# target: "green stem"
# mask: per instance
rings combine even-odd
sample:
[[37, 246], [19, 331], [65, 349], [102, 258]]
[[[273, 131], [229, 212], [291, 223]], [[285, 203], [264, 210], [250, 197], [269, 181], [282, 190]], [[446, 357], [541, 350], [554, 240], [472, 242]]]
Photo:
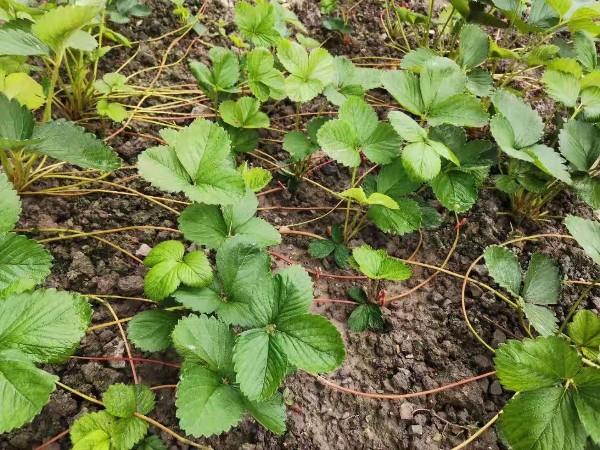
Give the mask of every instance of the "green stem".
[[435, 0], [428, 0], [428, 14], [425, 32], [423, 38], [422, 45], [425, 47], [429, 47], [429, 34], [431, 27], [431, 23], [433, 19], [434, 8]]
[[56, 54], [53, 70], [51, 76], [46, 103], [43, 116], [43, 122], [46, 122], [50, 120], [52, 115], [52, 107], [54, 92], [59, 75], [60, 69], [64, 55], [64, 48], [61, 48]]
[[557, 334], [561, 334], [565, 328], [567, 324], [575, 313], [581, 302], [585, 299], [592, 289], [600, 280], [596, 280], [589, 284], [586, 288], [577, 299], [570, 309]]

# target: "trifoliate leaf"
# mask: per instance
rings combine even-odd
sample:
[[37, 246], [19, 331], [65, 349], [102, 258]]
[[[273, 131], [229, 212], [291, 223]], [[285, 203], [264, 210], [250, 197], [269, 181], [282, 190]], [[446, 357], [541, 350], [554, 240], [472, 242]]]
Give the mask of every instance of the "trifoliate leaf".
[[115, 417], [126, 418], [134, 417], [134, 413], [138, 412], [142, 414], [146, 414], [153, 410], [155, 405], [155, 394], [147, 387], [141, 384], [135, 385], [126, 385], [122, 383], [110, 385], [103, 395], [103, 400], [106, 410]]
[[290, 317], [277, 323], [275, 334], [275, 339], [282, 348], [290, 363], [300, 369], [310, 372], [327, 372], [338, 368], [343, 362], [345, 355], [344, 343], [339, 331], [330, 321], [321, 316], [309, 314], [303, 314]]
[[[29, 357], [17, 351], [0, 349], [0, 390], [2, 394], [0, 398], [0, 433], [6, 433], [31, 421], [42, 409], [48, 403], [51, 394], [55, 388], [55, 382], [58, 381], [58, 377], [36, 368]], [[3, 314], [3, 309], [0, 309], [1, 325], [5, 325]], [[0, 348], [5, 348], [2, 335], [0, 333]], [[45, 341], [40, 341], [37, 345], [43, 345]]]
[[86, 132], [84, 128], [76, 125], [72, 122], [61, 119], [40, 124], [34, 128], [32, 138], [42, 140], [39, 144], [33, 145], [28, 149], [73, 164], [82, 168], [103, 170], [110, 171], [118, 169], [121, 165], [121, 161], [114, 151], [109, 146], [92, 134]]
[[270, 52], [264, 48], [257, 48], [250, 52], [246, 57], [248, 73], [248, 83], [253, 94], [260, 100], [264, 102], [269, 98], [280, 100], [285, 97], [285, 81], [283, 75], [278, 70], [274, 68], [274, 59]]
[[90, 322], [92, 312], [90, 306], [84, 298], [77, 294], [51, 289], [44, 290], [39, 289], [34, 291], [17, 294], [12, 294], [0, 304], [0, 349], [14, 349], [18, 350], [35, 362], [46, 363], [60, 362], [72, 354], [79, 344]]
[[45, 103], [45, 98], [42, 86], [27, 74], [22, 72], [12, 73], [7, 75], [0, 71], [0, 91], [9, 99], [15, 99], [21, 104], [32, 110], [37, 109]]
[[209, 204], [232, 204], [243, 196], [246, 190], [243, 176], [235, 170], [229, 156], [230, 142], [226, 131], [217, 125], [204, 119], [196, 119], [191, 125], [177, 132], [169, 132], [168, 146], [154, 147], [143, 152], [138, 159], [138, 169], [143, 177], [156, 187], [174, 193], [182, 191], [192, 200]]
[[561, 291], [561, 281], [558, 266], [549, 256], [542, 253], [535, 253], [532, 257], [526, 274], [523, 289], [521, 294], [525, 302], [543, 305], [549, 305], [556, 304], [559, 299]]
[[421, 72], [419, 83], [425, 109], [429, 111], [437, 107], [443, 102], [454, 95], [463, 93], [466, 88], [466, 76], [459, 66], [453, 61], [447, 58], [440, 57], [436, 57], [429, 60], [425, 63]]
[[190, 70], [197, 82], [200, 88], [206, 93], [213, 96], [221, 92], [240, 92], [235, 86], [240, 76], [239, 60], [236, 54], [230, 50], [220, 47], [214, 47], [209, 50], [208, 55], [212, 63], [212, 71], [204, 64], [194, 60], [190, 61]]
[[428, 121], [430, 125], [435, 126], [443, 124], [450, 124], [458, 126], [475, 127], [482, 127], [488, 123], [488, 115], [484, 110], [481, 101], [475, 97], [468, 94], [458, 94], [452, 96], [441, 102], [432, 108], [428, 116]]
[[583, 448], [587, 437], [578, 417], [573, 399], [574, 393], [561, 387], [552, 387], [529, 392], [522, 392], [512, 398], [505, 407], [500, 417], [499, 422], [500, 433], [513, 450], [542, 450], [547, 448], [545, 443], [557, 449], [570, 449]]
[[447, 208], [451, 211], [459, 213], [464, 212], [471, 208], [477, 200], [478, 194], [478, 189], [476, 180], [471, 174], [455, 170], [448, 170], [437, 175], [430, 183], [434, 193], [438, 200]]
[[219, 107], [219, 112], [223, 120], [230, 125], [239, 128], [268, 128], [270, 124], [268, 116], [259, 110], [260, 104], [257, 99], [250, 97], [241, 97], [236, 102], [230, 101], [222, 102]]
[[223, 432], [228, 430], [242, 420], [245, 410], [241, 394], [230, 384], [234, 380], [224, 380], [220, 374], [211, 371], [203, 366], [197, 365], [188, 368], [181, 373], [177, 389], [176, 412], [181, 428], [187, 433], [196, 437], [209, 436]]
[[495, 282], [515, 296], [519, 295], [521, 291], [522, 275], [522, 270], [517, 257], [514, 253], [505, 247], [495, 246], [490, 246], [485, 249], [484, 254], [486, 265], [491, 276]]
[[401, 261], [391, 257], [383, 250], [373, 250], [369, 245], [365, 245], [353, 249], [352, 255], [358, 266], [359, 270], [371, 279], [380, 279], [396, 281], [401, 281], [409, 278], [412, 274], [411, 268]]
[[520, 392], [536, 390], [553, 387], [575, 377], [581, 366], [581, 359], [575, 348], [570, 345], [563, 337], [549, 336], [532, 339], [527, 338], [522, 341], [511, 340], [499, 346], [496, 352], [495, 362], [498, 377], [503, 386], [507, 389]]
[[10, 99], [0, 92], [0, 149], [21, 148], [31, 142], [30, 139], [32, 135], [35, 122], [32, 114], [26, 106], [21, 106], [19, 102], [15, 99]]
[[588, 310], [581, 310], [573, 317], [573, 321], [568, 326], [568, 335], [585, 356], [593, 361], [598, 359], [600, 352], [600, 317]]
[[570, 107], [574, 107], [579, 96], [579, 80], [572, 74], [555, 70], [546, 69], [543, 75], [542, 80], [545, 85], [546, 91], [551, 98], [556, 101], [562, 103], [566, 106]]
[[37, 19], [32, 27], [33, 34], [57, 53], [66, 47], [78, 48], [77, 44], [78, 40], [73, 38], [79, 30], [93, 20], [100, 11], [100, 8], [93, 6], [82, 6], [68, 5], [49, 10]]
[[429, 145], [424, 142], [414, 142], [405, 146], [401, 155], [403, 165], [412, 178], [416, 180], [427, 181], [432, 179], [440, 172], [441, 166], [441, 159], [437, 152]]
[[129, 340], [138, 348], [144, 351], [151, 352], [161, 351], [167, 349], [171, 344], [171, 334], [175, 325], [179, 319], [179, 315], [173, 312], [161, 310], [149, 310], [136, 314], [128, 324], [127, 331]]
[[0, 232], [7, 232], [12, 230], [18, 221], [21, 211], [21, 204], [19, 196], [3, 171], [0, 175], [0, 209], [2, 213], [0, 216]]
[[398, 205], [393, 199], [386, 195], [378, 192], [372, 193], [368, 198], [361, 186], [360, 188], [351, 188], [344, 191], [339, 194], [342, 198], [352, 199], [361, 205], [380, 205], [390, 209], [399, 209]]
[[253, 6], [245, 1], [236, 2], [235, 9], [235, 21], [238, 28], [243, 37], [257, 47], [269, 47], [277, 43], [281, 37], [275, 26], [275, 13], [273, 5], [269, 3], [258, 3]]
[[384, 327], [384, 322], [381, 309], [378, 305], [372, 304], [361, 304], [353, 310], [348, 319], [348, 326], [351, 331], [356, 332], [363, 332], [369, 328], [375, 331], [380, 331]]
[[265, 400], [270, 398], [285, 378], [288, 363], [284, 352], [280, 345], [271, 333], [264, 329], [251, 329], [240, 334], [236, 339], [233, 358], [236, 372], [236, 380], [243, 394], [250, 400]]
[[468, 68], [472, 68], [486, 61], [490, 48], [490, 41], [489, 36], [478, 26], [473, 24], [469, 24], [462, 27], [460, 32], [459, 49], [459, 62], [462, 67]]
[[405, 71], [389, 71], [382, 74], [382, 80], [384, 88], [389, 92], [400, 105], [413, 114], [421, 116], [425, 113], [425, 108], [419, 84], [419, 79], [412, 73]]
[[311, 50], [310, 54], [299, 44], [286, 40], [281, 40], [278, 45], [277, 54], [281, 63], [290, 74], [285, 81], [286, 92], [290, 100], [297, 102], [306, 102], [311, 100], [323, 91], [324, 87], [333, 81], [334, 73], [333, 58], [325, 49], [319, 48]]
[[228, 325], [214, 317], [190, 315], [179, 321], [172, 334], [173, 343], [176, 350], [188, 361], [205, 364], [210, 370], [224, 374], [232, 373], [232, 356], [234, 341], [234, 332]]
[[565, 224], [570, 233], [587, 254], [596, 264], [600, 265], [600, 223], [595, 221], [573, 216], [568, 216], [565, 220]]
[[285, 423], [287, 418], [286, 413], [286, 407], [283, 396], [279, 393], [276, 392], [270, 399], [263, 401], [250, 401], [244, 398], [244, 404], [249, 414], [253, 416], [264, 427], [277, 434], [284, 434], [286, 427]]
[[589, 171], [600, 156], [600, 130], [593, 124], [581, 121], [568, 121], [559, 134], [560, 152], [565, 158], [578, 169], [585, 172]]
[[389, 233], [401, 235], [410, 233], [420, 228], [422, 220], [422, 216], [421, 209], [418, 204], [414, 200], [407, 198], [398, 198], [396, 202], [399, 208], [395, 209], [391, 209], [384, 206], [376, 205], [370, 207], [368, 211], [368, 216], [380, 230]]
[[[544, 129], [544, 124], [539, 114], [523, 101], [507, 91], [499, 90], [492, 96], [492, 100], [496, 109], [502, 114], [510, 126], [512, 134], [512, 141], [508, 144], [517, 150], [534, 144], [538, 142], [542, 136]], [[495, 134], [494, 137], [498, 139]]]

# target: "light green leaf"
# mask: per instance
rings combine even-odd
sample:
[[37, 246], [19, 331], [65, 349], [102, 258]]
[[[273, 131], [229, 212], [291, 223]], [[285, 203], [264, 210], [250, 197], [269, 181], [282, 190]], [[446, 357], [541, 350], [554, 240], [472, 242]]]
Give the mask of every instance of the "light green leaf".
[[270, 331], [263, 329], [253, 329], [244, 332], [237, 337], [233, 355], [236, 373], [236, 380], [243, 394], [250, 400], [265, 400], [270, 398], [282, 382], [286, 374], [288, 362], [285, 353]]
[[361, 161], [359, 152], [357, 151], [358, 143], [358, 138], [354, 135], [354, 131], [352, 127], [348, 122], [340, 120], [331, 120], [323, 125], [320, 129], [317, 135], [319, 144], [327, 154], [327, 155], [341, 164], [351, 167], [357, 167]]
[[466, 76], [459, 66], [453, 61], [447, 58], [440, 57], [436, 57], [427, 61], [424, 65], [420, 78], [420, 87], [424, 105], [426, 110], [430, 111], [452, 96], [463, 93], [466, 88]]
[[401, 281], [409, 278], [412, 274], [411, 268], [401, 261], [391, 257], [383, 250], [373, 250], [369, 245], [365, 245], [353, 249], [352, 255], [358, 266], [359, 270], [371, 279], [382, 279], [394, 281]]
[[41, 140], [41, 143], [32, 145], [28, 149], [75, 165], [83, 168], [110, 171], [118, 169], [121, 165], [121, 161], [114, 151], [106, 144], [91, 133], [87, 133], [83, 127], [78, 126], [71, 122], [61, 119], [40, 124], [34, 128], [32, 138]]
[[209, 436], [227, 431], [242, 420], [245, 411], [241, 395], [238, 390], [230, 384], [226, 384], [220, 375], [202, 366], [194, 366], [188, 368], [181, 373], [177, 389], [176, 412], [181, 428], [187, 433], [196, 437]]
[[362, 150], [365, 156], [371, 161], [378, 164], [383, 165], [389, 164], [399, 155], [401, 140], [393, 128], [388, 123], [379, 123], [372, 134], [364, 141], [362, 143]]
[[[539, 114], [523, 101], [507, 91], [499, 90], [492, 96], [492, 100], [496, 108], [504, 117], [510, 126], [512, 133], [512, 141], [510, 146], [519, 149], [535, 144], [541, 139], [544, 129], [544, 124]], [[496, 134], [494, 136], [497, 140]]]
[[44, 290], [40, 289], [34, 291], [11, 295], [0, 303], [0, 350], [13, 349], [18, 350], [33, 361], [41, 363], [50, 363], [61, 362], [74, 352], [86, 331], [91, 319], [92, 311], [85, 298], [77, 294], [51, 289]]
[[111, 450], [111, 443], [109, 434], [101, 430], [93, 430], [88, 433], [82, 438], [73, 445], [72, 450]]
[[[31, 360], [18, 351], [8, 350], [0, 350], [0, 391], [2, 395], [0, 399], [0, 433], [6, 433], [31, 421], [42, 409], [48, 403], [51, 394], [55, 388], [55, 382], [58, 381], [58, 377], [45, 372], [35, 367]], [[0, 348], [4, 348], [2, 341], [0, 337]], [[0, 317], [3, 313], [0, 309]], [[4, 319], [0, 325], [4, 325]]]
[[579, 417], [584, 427], [591, 438], [596, 444], [600, 444], [600, 370], [596, 367], [585, 367], [575, 378], [574, 383], [577, 389], [574, 395], [575, 404]]
[[557, 12], [560, 16], [560, 17], [564, 17], [567, 12], [571, 9], [572, 4], [572, 0], [545, 0], [548, 5]]
[[505, 407], [499, 419], [499, 426], [501, 434], [513, 450], [543, 450], [548, 448], [559, 449], [583, 449], [587, 436], [578, 417], [573, 399], [574, 393], [561, 387], [551, 387], [530, 392], [520, 393], [512, 398]]
[[572, 322], [568, 324], [568, 332], [569, 336], [586, 357], [592, 360], [597, 360], [600, 354], [600, 317], [588, 310], [580, 310], [575, 315]]
[[234, 87], [240, 76], [240, 71], [238, 58], [236, 54], [230, 50], [220, 47], [214, 47], [209, 50], [208, 55], [212, 63], [212, 70], [208, 69], [205, 64], [192, 60], [190, 63], [190, 70], [201, 88], [208, 94], [221, 92], [238, 92], [239, 90]]
[[429, 140], [426, 144], [430, 147], [441, 157], [445, 159], [454, 163], [455, 165], [460, 166], [460, 162], [455, 154], [444, 144], [440, 142], [433, 140]]
[[191, 125], [177, 132], [169, 132], [168, 146], [154, 147], [143, 152], [138, 159], [138, 169], [142, 177], [158, 188], [175, 193], [182, 191], [192, 200], [209, 204], [231, 204], [241, 198], [246, 190], [243, 176], [235, 170], [229, 156], [230, 142], [226, 131], [217, 125], [204, 119], [196, 119]]
[[129, 115], [129, 114], [123, 105], [118, 103], [112, 102], [102, 99], [97, 103], [96, 108], [99, 115], [103, 117], [107, 117], [116, 122], [120, 123], [124, 121]]
[[600, 116], [600, 87], [592, 86], [593, 87], [586, 88], [581, 91], [581, 104], [584, 108], [584, 115], [587, 120], [595, 121], [599, 120]]
[[100, 12], [100, 8], [95, 6], [80, 6], [68, 5], [66, 6], [59, 6], [54, 9], [49, 10], [36, 20], [32, 27], [33, 34], [56, 52], [60, 51], [71, 44], [70, 39], [84, 26], [94, 19]]
[[265, 102], [269, 97], [278, 100], [285, 98], [285, 81], [283, 75], [278, 70], [274, 68], [274, 59], [270, 52], [264, 48], [257, 48], [246, 55], [248, 74], [248, 83], [253, 94], [260, 100]]
[[91, 450], [102, 449], [109, 450], [110, 444], [110, 435], [116, 420], [113, 416], [106, 411], [101, 411], [81, 415], [73, 424], [71, 428], [70, 437], [75, 449], [86, 450]]
[[241, 97], [236, 102], [230, 101], [222, 102], [219, 108], [219, 112], [223, 120], [227, 123], [238, 128], [267, 128], [271, 125], [268, 116], [259, 110], [260, 104], [257, 99], [250, 97]]
[[50, 48], [27, 30], [11, 25], [11, 22], [7, 22], [0, 26], [0, 54], [5, 55], [18, 55], [25, 56], [48, 55]]
[[523, 299], [519, 299], [519, 304], [525, 316], [533, 328], [542, 336], [550, 336], [555, 335], [558, 328], [557, 323], [557, 319], [554, 312], [547, 307], [538, 305], [533, 303], [526, 303]]
[[345, 357], [344, 343], [340, 333], [334, 325], [322, 316], [307, 314], [293, 316], [278, 322], [274, 337], [285, 353], [290, 363], [300, 369], [310, 372], [328, 372], [337, 368], [342, 364]]
[[498, 377], [503, 386], [507, 389], [520, 392], [538, 390], [544, 388], [551, 388], [573, 378], [581, 368], [581, 359], [575, 348], [569, 345], [567, 341], [561, 337], [549, 336], [532, 339], [526, 338], [521, 341], [511, 340], [499, 346], [496, 352], [495, 362]]
[[521, 295], [526, 302], [542, 305], [552, 305], [557, 303], [559, 299], [561, 291], [561, 280], [559, 270], [557, 265], [549, 256], [542, 253], [535, 253], [532, 257], [527, 271], [525, 277], [525, 281]]
[[404, 147], [401, 155], [403, 165], [413, 179], [424, 181], [430, 180], [436, 176], [440, 171], [441, 167], [441, 161], [437, 152], [430, 146], [423, 142], [415, 142]]
[[388, 118], [392, 126], [401, 138], [409, 142], [415, 142], [427, 140], [427, 131], [420, 126], [416, 121], [406, 114], [400, 111], [393, 111], [389, 113]]
[[211, 370], [226, 375], [232, 372], [232, 358], [235, 335], [232, 329], [228, 325], [214, 317], [190, 315], [179, 321], [172, 334], [173, 343], [176, 350], [188, 361], [203, 363]]
[[9, 99], [15, 99], [21, 104], [32, 110], [37, 109], [45, 103], [45, 97], [42, 86], [27, 74], [22, 72], [12, 73], [7, 75], [0, 69], [0, 91]]
[[551, 175], [568, 184], [571, 184], [571, 177], [565, 166], [565, 161], [558, 153], [548, 146], [541, 144], [539, 144], [523, 149], [527, 154], [533, 158], [534, 165], [543, 171]]
[[284, 136], [283, 146], [284, 150], [290, 153], [291, 160], [295, 162], [301, 161], [309, 157], [317, 151], [319, 150], [319, 145], [311, 141], [307, 135], [299, 131], [290, 131]]
[[488, 56], [490, 48], [490, 42], [489, 37], [479, 26], [472, 24], [464, 25], [460, 31], [459, 52], [459, 62], [462, 67], [468, 68], [472, 68], [484, 62]]
[[21, 204], [19, 196], [3, 171], [0, 175], [0, 209], [2, 213], [0, 216], [0, 232], [7, 232], [12, 230], [18, 221], [21, 211]]
[[494, 86], [492, 75], [487, 71], [483, 69], [476, 68], [472, 70], [467, 73], [467, 90], [478, 97], [488, 97], [492, 93]]
[[517, 257], [514, 253], [505, 247], [495, 246], [490, 246], [485, 249], [484, 254], [485, 260], [489, 273], [495, 282], [515, 296], [519, 295], [521, 291], [522, 275], [522, 270]]
[[242, 36], [253, 44], [258, 47], [269, 47], [278, 42], [281, 36], [275, 27], [275, 14], [273, 6], [269, 3], [258, 3], [253, 6], [245, 1], [236, 2], [235, 9], [235, 22]]
[[286, 411], [286, 407], [283, 396], [276, 392], [271, 398], [265, 401], [251, 401], [244, 399], [245, 407], [250, 415], [251, 415], [262, 425], [274, 433], [279, 434], [284, 434], [286, 427], [285, 423], [287, 418]]
[[94, 50], [98, 47], [98, 43], [94, 37], [88, 32], [81, 30], [75, 30], [65, 42], [65, 47], [83, 51], [87, 51], [90, 52]]
[[368, 211], [368, 216], [380, 230], [389, 233], [401, 235], [412, 232], [420, 228], [422, 221], [422, 217], [421, 208], [414, 200], [406, 198], [399, 198], [396, 200], [398, 209], [391, 209], [384, 206], [375, 205], [370, 207]]
[[248, 187], [252, 192], [259, 192], [269, 184], [273, 178], [270, 171], [264, 168], [260, 167], [253, 167], [248, 169], [247, 166], [239, 166], [244, 169], [241, 172]]
[[433, 126], [445, 124], [450, 124], [458, 126], [475, 127], [482, 127], [488, 123], [488, 114], [484, 111], [483, 106], [480, 100], [468, 94], [457, 94], [446, 99], [433, 107], [428, 116], [428, 123]]
[[579, 31], [574, 34], [574, 40], [577, 57], [578, 62], [588, 71], [595, 69], [598, 64], [598, 58], [595, 41], [591, 35], [584, 31]]
[[411, 72], [420, 73], [425, 63], [429, 60], [439, 55], [433, 50], [425, 47], [421, 47], [412, 50], [405, 54], [400, 65], [400, 68], [411, 71]]
[[111, 432], [111, 448], [118, 450], [130, 450], [136, 443], [141, 441], [147, 433], [149, 425], [148, 422], [136, 417], [118, 419], [113, 426]]
[[355, 81], [357, 70], [353, 63], [345, 57], [335, 57], [333, 62], [334, 66], [334, 75], [332, 83], [325, 87], [324, 93], [328, 100], [336, 106], [340, 106], [350, 97], [355, 96], [360, 98], [364, 97], [364, 91], [361, 85]]
[[412, 73], [405, 71], [390, 71], [382, 73], [382, 81], [384, 87], [400, 105], [413, 114], [420, 116], [424, 114], [425, 108], [419, 84], [419, 79]]
[[570, 233], [576, 240], [579, 244], [592, 259], [596, 264], [600, 265], [600, 224], [596, 221], [581, 218], [574, 216], [568, 216], [565, 220], [565, 224]]
[[127, 333], [129, 340], [138, 348], [147, 352], [157, 352], [167, 349], [171, 344], [171, 334], [175, 325], [179, 319], [179, 315], [173, 312], [161, 310], [148, 310], [136, 314], [128, 324]]
[[430, 181], [431, 186], [436, 197], [443, 205], [451, 211], [459, 213], [464, 212], [471, 208], [477, 200], [478, 194], [478, 189], [476, 181], [472, 175], [456, 170], [449, 170], [439, 174]]
[[134, 413], [138, 412], [142, 414], [146, 414], [153, 410], [155, 406], [155, 394], [148, 387], [141, 384], [133, 385], [126, 385], [122, 383], [110, 385], [103, 395], [103, 400], [106, 410], [114, 416], [122, 418], [128, 418], [133, 417]]
[[597, 127], [590, 123], [574, 120], [566, 123], [561, 131], [559, 136], [560, 150], [561, 154], [574, 166], [578, 169], [585, 172], [589, 171], [600, 156], [600, 131]]
[[15, 99], [10, 99], [0, 92], [0, 149], [21, 148], [27, 144], [32, 134], [35, 122], [32, 114], [27, 107], [23, 106]]
[[564, 104], [565, 106], [574, 107], [580, 94], [579, 80], [572, 74], [555, 70], [545, 69], [542, 80], [545, 85], [546, 92], [554, 100]]

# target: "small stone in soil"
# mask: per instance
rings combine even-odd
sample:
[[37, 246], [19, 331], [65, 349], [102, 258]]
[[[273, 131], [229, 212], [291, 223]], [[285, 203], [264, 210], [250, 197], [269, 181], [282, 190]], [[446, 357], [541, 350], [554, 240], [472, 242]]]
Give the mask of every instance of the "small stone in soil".
[[502, 388], [499, 382], [497, 381], [493, 381], [490, 386], [490, 393], [493, 395], [501, 395], [503, 392]]
[[492, 343], [491, 342], [492, 347], [496, 347], [500, 344], [505, 342], [507, 339], [506, 335], [501, 331], [500, 330], [496, 330], [493, 334]]
[[410, 433], [414, 435], [422, 435], [423, 433], [423, 427], [420, 425], [412, 425], [410, 428]]
[[127, 276], [122, 278], [118, 281], [118, 287], [120, 291], [124, 294], [133, 294], [140, 293], [143, 289], [144, 279], [140, 276], [136, 275]]
[[414, 406], [412, 403], [408, 402], [404, 402], [400, 407], [400, 418], [403, 420], [411, 420], [413, 417]]

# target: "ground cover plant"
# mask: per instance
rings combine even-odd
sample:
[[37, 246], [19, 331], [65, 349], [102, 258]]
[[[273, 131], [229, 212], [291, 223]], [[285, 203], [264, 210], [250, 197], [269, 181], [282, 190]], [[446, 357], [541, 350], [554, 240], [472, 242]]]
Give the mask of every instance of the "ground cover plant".
[[[561, 0], [402, 3], [359, 0], [309, 2], [318, 16], [306, 17], [280, 1], [240, 1], [224, 5], [120, 1], [28, 3], [0, 0], [0, 434], [0, 448], [60, 448], [115, 450], [185, 448], [430, 448], [593, 449], [600, 446], [600, 323], [598, 293], [600, 254], [600, 69], [597, 56], [600, 10], [596, 2]], [[152, 19], [160, 11], [170, 29]]]

